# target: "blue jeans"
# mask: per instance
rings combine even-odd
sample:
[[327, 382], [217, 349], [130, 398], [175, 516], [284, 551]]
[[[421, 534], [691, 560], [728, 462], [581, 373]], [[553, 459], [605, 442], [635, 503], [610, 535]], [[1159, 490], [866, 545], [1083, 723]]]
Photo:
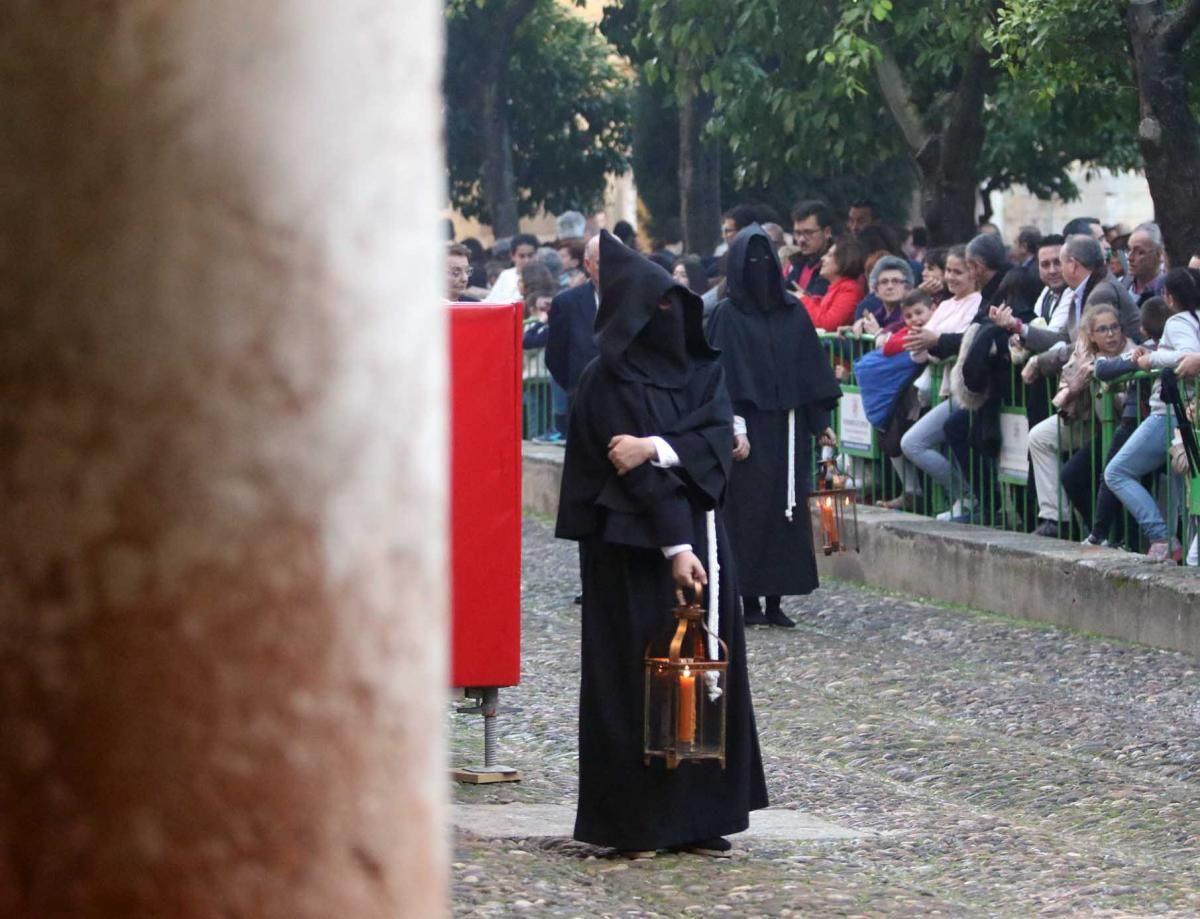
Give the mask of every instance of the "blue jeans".
[[906, 432], [901, 440], [901, 447], [904, 457], [938, 482], [952, 502], [962, 497], [962, 477], [956, 474], [952, 462], [938, 449], [946, 440], [944, 426], [952, 410], [952, 402], [948, 399], [935, 406], [923, 416]]
[[[1173, 431], [1173, 420], [1169, 411], [1162, 414], [1151, 414], [1141, 423], [1105, 468], [1104, 482], [1134, 517], [1146, 538], [1151, 541], [1164, 540], [1168, 535], [1168, 528], [1157, 503], [1139, 480], [1145, 475], [1156, 472], [1166, 464], [1168, 447]], [[1171, 494], [1177, 494], [1181, 484], [1179, 477], [1172, 475]]]

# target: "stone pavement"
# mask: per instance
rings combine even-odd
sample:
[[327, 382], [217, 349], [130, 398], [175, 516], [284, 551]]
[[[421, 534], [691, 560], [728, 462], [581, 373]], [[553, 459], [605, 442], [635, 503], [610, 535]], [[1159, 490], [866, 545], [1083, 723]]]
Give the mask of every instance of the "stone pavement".
[[[744, 835], [733, 837], [737, 857], [723, 862], [683, 854], [630, 863], [568, 839], [575, 784], [575, 728], [578, 654], [577, 565], [574, 545], [556, 542], [545, 519], [525, 523], [523, 683], [501, 693], [501, 760], [523, 770], [521, 784], [455, 787], [454, 907], [456, 916], [672, 917], [679, 916], [1199, 916], [1200, 905], [1200, 659], [843, 585], [784, 603], [799, 628], [748, 630], [749, 665], [772, 805]], [[457, 766], [481, 760], [482, 734], [479, 718], [450, 714], [452, 757]]]

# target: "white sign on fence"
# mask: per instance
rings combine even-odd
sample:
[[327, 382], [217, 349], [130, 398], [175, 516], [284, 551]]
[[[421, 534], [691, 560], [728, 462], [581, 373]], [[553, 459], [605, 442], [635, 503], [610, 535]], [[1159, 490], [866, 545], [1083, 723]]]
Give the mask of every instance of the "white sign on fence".
[[1028, 446], [1029, 426], [1027, 417], [1021, 412], [1005, 412], [1000, 414], [1001, 446], [998, 464], [1000, 480], [1017, 485], [1026, 485], [1028, 477]]
[[873, 445], [873, 429], [866, 415], [861, 393], [857, 391], [844, 390], [840, 403], [840, 422], [839, 439], [843, 450], [864, 452], [869, 454]]

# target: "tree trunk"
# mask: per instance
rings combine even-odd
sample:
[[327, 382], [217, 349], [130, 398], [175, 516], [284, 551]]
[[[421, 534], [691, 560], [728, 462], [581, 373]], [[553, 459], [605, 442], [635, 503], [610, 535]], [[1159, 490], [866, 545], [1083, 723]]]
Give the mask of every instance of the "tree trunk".
[[1200, 19], [1200, 0], [1191, 0], [1175, 14], [1168, 13], [1162, 0], [1134, 0], [1125, 12], [1124, 20], [1134, 56], [1138, 84], [1140, 121], [1137, 137], [1145, 165], [1145, 174], [1171, 265], [1184, 265], [1200, 246], [1200, 225], [1195, 218], [1200, 209], [1200, 130], [1190, 108], [1181, 50]]
[[983, 120], [984, 101], [990, 84], [990, 58], [982, 46], [976, 46], [964, 60], [962, 75], [936, 132], [927, 127], [927, 119], [914, 105], [907, 80], [895, 59], [883, 46], [875, 65], [877, 82], [893, 119], [905, 138], [920, 180], [923, 217], [931, 245], [945, 245], [967, 241], [977, 233], [978, 166], [985, 135]]
[[679, 179], [681, 206], [681, 220], [684, 251], [706, 255], [712, 252], [720, 239], [721, 204], [720, 197], [720, 152], [718, 143], [703, 137], [704, 129], [712, 113], [713, 101], [711, 95], [692, 90], [681, 94], [679, 106]]
[[518, 232], [518, 204], [508, 112], [508, 80], [511, 47], [515, 31], [534, 8], [536, 0], [489, 0], [481, 9], [469, 15], [479, 15], [478, 45], [483, 53], [478, 83], [480, 94], [478, 118], [481, 130], [483, 159], [481, 181], [484, 201], [495, 237], [510, 236]]
[[482, 190], [493, 233], [496, 238], [511, 236], [518, 232], [519, 218], [505, 88], [494, 80], [488, 80], [481, 84], [480, 125], [483, 137]]
[[948, 108], [943, 126], [936, 143], [936, 163], [918, 153], [917, 162], [921, 177], [923, 210], [931, 245], [946, 245], [965, 242], [976, 236], [978, 225], [979, 182], [978, 165], [985, 137], [983, 113], [991, 60], [983, 48], [977, 47], [971, 51], [964, 63], [962, 75]]
[[939, 157], [933, 169], [919, 169], [921, 189], [922, 211], [930, 245], [942, 246], [969, 241], [978, 231], [976, 208], [979, 200], [973, 170], [961, 168], [962, 164], [945, 161], [954, 157]]

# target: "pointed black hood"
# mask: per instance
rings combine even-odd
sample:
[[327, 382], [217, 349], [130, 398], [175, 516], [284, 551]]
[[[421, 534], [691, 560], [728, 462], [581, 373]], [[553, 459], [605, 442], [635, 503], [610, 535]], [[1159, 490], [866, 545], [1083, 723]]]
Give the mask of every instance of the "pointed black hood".
[[807, 310], [784, 290], [780, 265], [766, 234], [755, 224], [741, 230], [730, 245], [727, 266], [727, 297], [717, 307], [709, 321], [708, 333], [719, 350], [728, 392], [736, 407], [747, 405], [762, 411], [786, 411], [810, 405], [832, 410], [842, 392]]
[[[595, 338], [602, 362], [620, 376], [669, 388], [679, 388], [686, 381], [689, 359], [713, 359], [717, 353], [708, 343], [703, 331], [703, 305], [701, 299], [676, 282], [663, 268], [623, 244], [605, 230], [600, 233], [600, 304], [595, 323]], [[670, 304], [668, 309], [660, 308], [663, 303]]]
[[747, 226], [738, 233], [730, 245], [726, 262], [726, 294], [736, 307], [744, 311], [757, 310], [768, 312], [776, 309], [795, 308], [799, 303], [785, 291], [781, 267], [774, 246], [760, 225], [756, 223]]

